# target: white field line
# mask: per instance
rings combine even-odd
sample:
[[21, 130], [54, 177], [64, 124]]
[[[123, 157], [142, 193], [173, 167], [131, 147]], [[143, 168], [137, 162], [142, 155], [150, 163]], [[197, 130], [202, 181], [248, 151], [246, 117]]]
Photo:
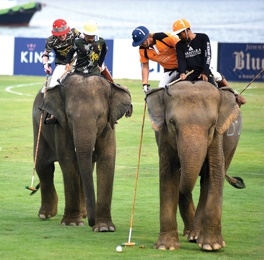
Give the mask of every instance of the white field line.
[[15, 89], [23, 87], [32, 86], [37, 85], [42, 83], [38, 83], [34, 82], [36, 83], [21, 84], [17, 85], [12, 85], [5, 88], [5, 91], [12, 94], [24, 96], [34, 96], [31, 94], [24, 94], [20, 92], [12, 90]]

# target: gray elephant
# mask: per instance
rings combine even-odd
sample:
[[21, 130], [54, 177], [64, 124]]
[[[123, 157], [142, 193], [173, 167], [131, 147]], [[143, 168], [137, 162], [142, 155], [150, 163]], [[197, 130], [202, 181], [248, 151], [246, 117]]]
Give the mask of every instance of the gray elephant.
[[[115, 226], [112, 221], [111, 214], [111, 206], [115, 164], [116, 150], [115, 123], [124, 115], [131, 116], [132, 112], [131, 96], [127, 88], [112, 84], [102, 77], [98, 76], [85, 76], [77, 74], [72, 74], [63, 81], [63, 86], [58, 86], [47, 91], [44, 99], [42, 92], [37, 93], [33, 107], [34, 149], [34, 157], [37, 152], [36, 169], [40, 182], [41, 198], [41, 205], [39, 211], [39, 218], [48, 218], [56, 215], [58, 199], [54, 184], [54, 162], [58, 161], [63, 174], [65, 201], [64, 215], [61, 221], [62, 225], [83, 225], [83, 218], [87, 213], [89, 225], [96, 231], [115, 231]], [[37, 138], [42, 111], [54, 115], [58, 122], [52, 125], [43, 124], [40, 134], [39, 143]], [[93, 172], [95, 164], [96, 168], [97, 198], [95, 194]]]
[[[149, 116], [155, 133], [159, 156], [160, 200], [160, 235], [154, 247], [163, 250], [180, 248], [176, 218], [177, 206], [179, 201], [179, 208], [184, 224], [184, 234], [188, 236], [189, 241], [196, 241], [199, 247], [205, 250], [218, 250], [226, 245], [221, 232], [221, 224], [223, 189], [225, 175], [236, 149], [240, 135], [242, 118], [240, 109], [232, 92], [227, 90], [220, 90], [207, 82], [200, 81], [194, 82], [185, 81], [173, 84], [170, 87], [155, 89], [148, 92], [146, 98]], [[192, 198], [192, 192], [199, 175], [201, 176], [200, 183], [200, 197], [196, 210]]]

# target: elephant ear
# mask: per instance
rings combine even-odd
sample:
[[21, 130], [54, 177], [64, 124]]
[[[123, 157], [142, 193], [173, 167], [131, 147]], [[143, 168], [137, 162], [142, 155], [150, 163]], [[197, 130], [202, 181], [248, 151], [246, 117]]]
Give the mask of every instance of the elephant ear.
[[220, 90], [221, 94], [221, 101], [219, 111], [219, 116], [216, 127], [216, 131], [220, 134], [224, 134], [232, 123], [237, 119], [241, 112], [236, 100], [234, 93], [228, 90]]
[[109, 103], [109, 121], [111, 125], [112, 129], [117, 120], [118, 120], [125, 115], [127, 116], [125, 117], [129, 117], [132, 115], [133, 107], [131, 103], [131, 96], [129, 91], [127, 87], [122, 86], [115, 84], [111, 84], [111, 95]]
[[163, 128], [165, 119], [165, 115], [164, 96], [164, 88], [157, 88], [149, 91], [146, 96], [145, 100], [147, 104], [148, 112], [152, 127], [155, 131], [159, 131]]
[[65, 127], [67, 123], [64, 103], [61, 97], [60, 90], [60, 86], [58, 86], [48, 90], [45, 95], [43, 104], [40, 108], [46, 111], [50, 114], [54, 115], [60, 124], [61, 126]]

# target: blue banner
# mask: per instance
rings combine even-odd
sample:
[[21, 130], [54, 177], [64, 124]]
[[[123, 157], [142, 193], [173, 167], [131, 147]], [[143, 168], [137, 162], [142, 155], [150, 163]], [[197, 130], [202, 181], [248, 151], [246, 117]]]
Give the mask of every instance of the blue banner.
[[[45, 46], [45, 39], [37, 38], [15, 38], [15, 42], [14, 65], [14, 75], [36, 75], [40, 76], [45, 75], [45, 73], [43, 69], [42, 60], [42, 56]], [[54, 61], [54, 57], [52, 56], [50, 61]]]
[[[228, 81], [246, 82], [250, 82], [264, 67], [264, 43], [247, 43], [243, 44], [235, 43], [219, 43], [218, 50], [218, 71], [224, 75]], [[262, 81], [263, 83], [264, 77], [264, 73], [258, 77], [255, 81]]]
[[[47, 39], [41, 38], [21, 38], [17, 37], [19, 38], [15, 38], [15, 42], [14, 65], [14, 75], [26, 75], [41, 76], [45, 75], [42, 63], [42, 56], [45, 46], [45, 40]], [[112, 63], [113, 59], [113, 40], [106, 40], [106, 44], [108, 45], [108, 51], [106, 56], [105, 63], [111, 73], [114, 65]], [[51, 66], [54, 70], [55, 65], [54, 61], [55, 61], [54, 53], [52, 51], [49, 56], [49, 61], [51, 64]]]
[[105, 64], [108, 68], [108, 69], [111, 73], [112, 76], [113, 74], [113, 49], [114, 41], [112, 40], [105, 40], [106, 43], [108, 47], [108, 51], [105, 58]]

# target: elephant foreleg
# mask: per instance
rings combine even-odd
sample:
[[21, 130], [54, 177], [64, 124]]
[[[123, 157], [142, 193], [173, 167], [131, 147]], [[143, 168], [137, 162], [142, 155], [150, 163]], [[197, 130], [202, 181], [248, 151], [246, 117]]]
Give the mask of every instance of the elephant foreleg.
[[60, 134], [57, 138], [58, 147], [57, 145], [57, 156], [63, 175], [65, 202], [64, 214], [60, 224], [65, 225], [80, 226], [85, 225], [82, 218], [83, 217], [81, 209], [81, 203], [82, 205], [81, 196], [81, 190], [83, 190], [80, 173], [79, 172], [79, 168], [77, 164], [77, 160], [75, 150], [71, 139], [66, 137], [69, 135], [65, 134], [65, 136]]
[[95, 150], [97, 155], [96, 169], [97, 179], [97, 200], [96, 205], [95, 224], [93, 227], [93, 231], [100, 232], [112, 232], [116, 230], [115, 226], [112, 221], [111, 212], [111, 207], [113, 187], [114, 175], [115, 166], [116, 148], [115, 131], [108, 125], [107, 128], [97, 141]]
[[224, 155], [222, 147], [223, 135], [217, 135], [212, 142], [209, 148], [208, 153], [209, 175], [209, 180], [206, 201], [204, 207], [203, 215], [201, 219], [201, 231], [197, 238], [197, 244], [201, 249], [209, 251], [214, 250], [218, 250], [226, 245], [222, 237], [221, 230], [222, 201], [225, 170], [225, 166]]
[[54, 217], [57, 213], [58, 196], [57, 195], [54, 184], [54, 172], [55, 166], [54, 168], [54, 163], [50, 163], [49, 165], [40, 165], [38, 162], [36, 165], [36, 170], [38, 174], [40, 182], [41, 200], [41, 205], [39, 211], [38, 216], [40, 219], [44, 219]]
[[179, 168], [172, 167], [171, 164], [173, 158], [168, 159], [169, 156], [162, 156], [163, 162], [160, 162], [160, 232], [158, 240], [153, 247], [160, 250], [174, 250], [180, 248], [180, 245], [178, 235], [178, 230], [177, 226], [176, 217], [179, 195]]
[[78, 226], [82, 226], [84, 225], [83, 216], [84, 212], [82, 211], [83, 209], [81, 206], [82, 202], [81, 197], [81, 191], [82, 187], [81, 186], [82, 184], [80, 178], [81, 180], [79, 173], [76, 168], [69, 171], [69, 166], [68, 164], [67, 171], [62, 167], [64, 175], [68, 173], [67, 172], [71, 174], [73, 176], [70, 178], [64, 178], [65, 198], [65, 206], [63, 218], [62, 217], [61, 224], [64, 225]]

